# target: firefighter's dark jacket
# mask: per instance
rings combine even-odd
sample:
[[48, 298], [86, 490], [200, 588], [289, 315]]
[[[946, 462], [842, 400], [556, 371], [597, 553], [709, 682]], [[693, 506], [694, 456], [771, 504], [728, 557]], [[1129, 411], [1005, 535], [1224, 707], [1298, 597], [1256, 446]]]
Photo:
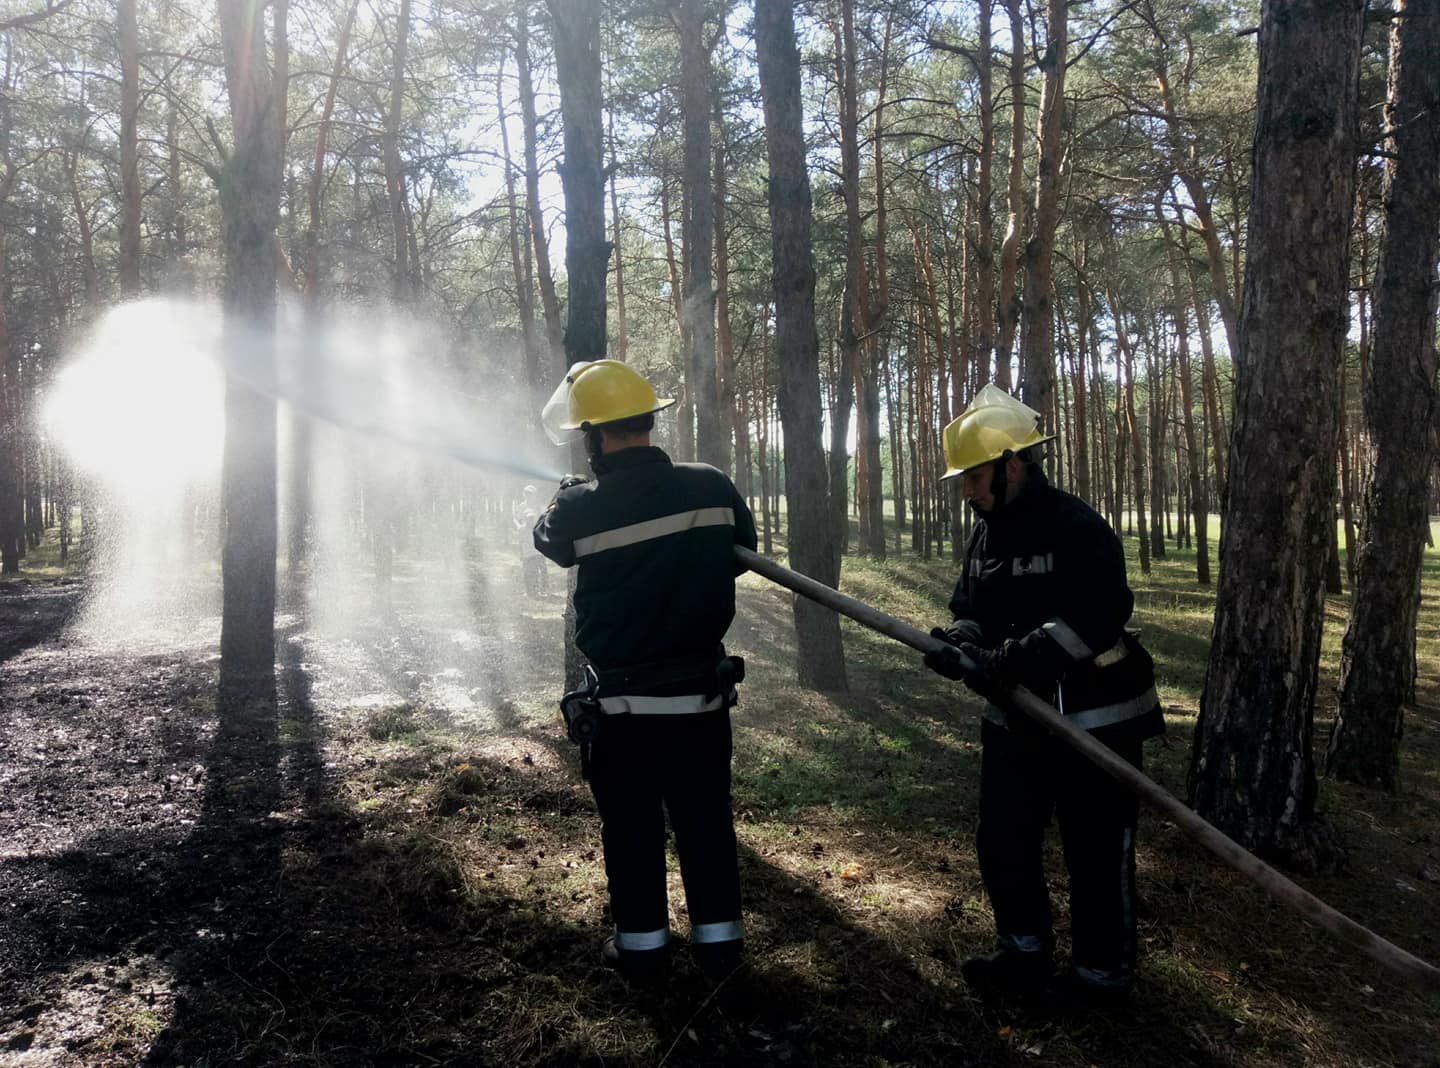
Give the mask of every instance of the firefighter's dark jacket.
[[[534, 527], [534, 544], [541, 553], [564, 568], [579, 564], [575, 595], [576, 641], [580, 650], [600, 672], [715, 658], [735, 611], [734, 578], [745, 569], [738, 565], [732, 547], [757, 548], [753, 516], [729, 478], [711, 465], [672, 462], [662, 449], [643, 445], [614, 452], [591, 462], [598, 479], [562, 490]], [[669, 695], [695, 691], [664, 669], [640, 672], [626, 693]]]
[[[999, 648], [1007, 641], [1017, 642], [1021, 665], [1029, 667], [1021, 682], [1101, 738], [1123, 736], [1149, 737], [1164, 731], [1150, 656], [1125, 629], [1135, 602], [1127, 583], [1123, 547], [1108, 523], [1083, 501], [1050, 485], [1038, 467], [1031, 466], [1019, 495], [999, 510], [983, 516], [974, 526], [966, 551], [965, 567], [949, 604], [955, 620], [972, 620], [981, 626], [987, 647]], [[991, 705], [985, 716], [1005, 727], [1018, 719]]]

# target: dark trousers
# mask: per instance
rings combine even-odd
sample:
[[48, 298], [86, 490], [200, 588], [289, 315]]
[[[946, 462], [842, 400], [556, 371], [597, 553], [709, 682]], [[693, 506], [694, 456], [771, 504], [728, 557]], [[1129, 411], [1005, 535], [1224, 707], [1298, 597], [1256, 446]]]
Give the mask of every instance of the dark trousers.
[[673, 715], [607, 715], [590, 755], [590, 781], [602, 821], [602, 837], [613, 919], [624, 949], [623, 935], [653, 933], [668, 928], [666, 881], [666, 811], [674, 831], [692, 931], [700, 925], [733, 923], [737, 932], [741, 914], [738, 866], [730, 796], [731, 731], [728, 709], [711, 712]]
[[[1058, 822], [1069, 876], [1073, 966], [1085, 977], [1102, 982], [1128, 985], [1133, 975], [1136, 945], [1134, 841], [1139, 801], [1095, 765], [1028, 723], [1009, 730], [987, 720], [982, 725], [982, 773], [977, 851], [982, 877], [990, 897], [1001, 945], [1050, 948], [1053, 937], [1050, 905], [1043, 866], [1043, 837], [1053, 814]], [[1142, 743], [1136, 739], [1108, 743], [1116, 753], [1136, 768], [1141, 767]]]

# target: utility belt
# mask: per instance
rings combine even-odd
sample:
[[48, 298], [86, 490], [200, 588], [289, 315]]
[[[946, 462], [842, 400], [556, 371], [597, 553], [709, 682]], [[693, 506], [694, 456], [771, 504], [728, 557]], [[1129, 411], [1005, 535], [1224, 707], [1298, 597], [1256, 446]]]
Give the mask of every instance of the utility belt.
[[[619, 668], [598, 670], [592, 665], [586, 665], [584, 686], [562, 696], [560, 707], [569, 738], [581, 746], [591, 744], [602, 734], [603, 716], [624, 714], [657, 715], [693, 714], [718, 710], [732, 706], [737, 700], [735, 686], [745, 679], [745, 663], [742, 657], [725, 655], [723, 647], [713, 655], [677, 657]], [[664, 695], [625, 693], [628, 689], [687, 688], [692, 683], [698, 692]]]

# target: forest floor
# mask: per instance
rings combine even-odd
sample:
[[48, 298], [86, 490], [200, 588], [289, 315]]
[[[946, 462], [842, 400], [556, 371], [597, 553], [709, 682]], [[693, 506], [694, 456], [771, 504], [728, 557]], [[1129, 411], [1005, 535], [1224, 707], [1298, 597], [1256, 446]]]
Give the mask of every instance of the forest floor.
[[[923, 670], [916, 654], [846, 624], [851, 693], [819, 696], [794, 686], [789, 596], [747, 575], [729, 645], [751, 669], [735, 718], [735, 801], [750, 963], [718, 988], [703, 978], [680, 945], [664, 989], [636, 993], [600, 965], [598, 945], [608, 928], [597, 816], [556, 716], [563, 583], [532, 600], [517, 592], [519, 562], [497, 552], [468, 564], [465, 618], [439, 617], [435, 605], [456, 600], [422, 565], [399, 566], [390, 603], [336, 615], [292, 610], [279, 619], [279, 708], [219, 717], [214, 703], [219, 623], [210, 615], [165, 632], [103, 633], [83, 625], [88, 578], [42, 577], [0, 584], [0, 1065], [442, 1064], [511, 1066], [689, 1065], [1434, 1065], [1440, 1062], [1440, 997], [1408, 985], [1285, 910], [1152, 813], [1142, 815], [1138, 851], [1142, 962], [1133, 1006], [1105, 1015], [994, 1008], [976, 1001], [959, 979], [958, 960], [989, 947], [990, 919], [973, 852], [979, 733], [975, 700]], [[1343, 872], [1298, 880], [1341, 910], [1433, 963], [1440, 947], [1440, 556], [1428, 555], [1420, 636], [1421, 704], [1406, 715], [1403, 790], [1393, 795], [1321, 780], [1320, 803], [1351, 851]], [[1171, 729], [1146, 749], [1149, 774], [1181, 796], [1214, 602], [1177, 551], [1141, 576], [1133, 540], [1127, 545], [1142, 637], [1155, 653]], [[915, 556], [846, 563], [845, 590], [925, 627], [941, 619], [955, 565]], [[1345, 598], [1330, 600], [1316, 744], [1326, 738]], [[1066, 922], [1063, 866], [1053, 842], [1048, 862], [1062, 943]], [[687, 930], [679, 878], [672, 878], [672, 930]]]

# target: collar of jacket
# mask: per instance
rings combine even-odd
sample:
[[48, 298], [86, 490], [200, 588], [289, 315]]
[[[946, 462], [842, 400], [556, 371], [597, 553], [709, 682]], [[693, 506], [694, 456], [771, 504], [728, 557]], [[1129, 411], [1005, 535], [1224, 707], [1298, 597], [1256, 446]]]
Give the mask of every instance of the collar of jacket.
[[991, 530], [997, 527], [1013, 528], [1025, 525], [1035, 513], [1040, 503], [1048, 494], [1051, 488], [1047, 478], [1042, 469], [1037, 465], [1031, 467], [1017, 496], [998, 511], [985, 516], [986, 524]]
[[670, 458], [661, 448], [653, 446], [635, 446], [607, 454], [592, 461], [591, 466], [597, 477], [601, 478], [618, 471], [646, 464], [671, 464]]

